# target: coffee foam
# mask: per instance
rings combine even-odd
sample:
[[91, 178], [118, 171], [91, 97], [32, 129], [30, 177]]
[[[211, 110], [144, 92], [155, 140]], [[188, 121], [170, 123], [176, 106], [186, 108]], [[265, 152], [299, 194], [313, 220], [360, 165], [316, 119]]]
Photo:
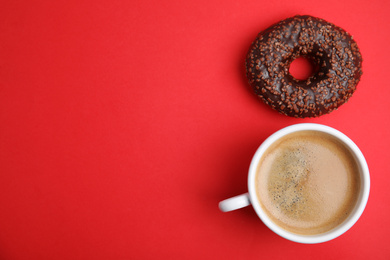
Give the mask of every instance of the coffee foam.
[[293, 233], [309, 235], [323, 233], [334, 228], [346, 219], [356, 203], [359, 192], [360, 179], [356, 163], [353, 156], [345, 146], [329, 135], [313, 131], [303, 131], [305, 132], [294, 133], [284, 137], [268, 149], [259, 164], [256, 179], [256, 188], [259, 201], [267, 215], [279, 226]]

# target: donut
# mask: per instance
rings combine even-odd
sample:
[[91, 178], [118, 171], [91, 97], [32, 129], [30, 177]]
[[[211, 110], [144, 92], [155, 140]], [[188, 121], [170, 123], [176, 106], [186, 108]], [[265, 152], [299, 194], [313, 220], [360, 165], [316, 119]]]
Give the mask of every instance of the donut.
[[[279, 22], [259, 33], [250, 47], [245, 60], [246, 74], [249, 84], [257, 96], [274, 109], [285, 115], [298, 118], [311, 117], [317, 117], [331, 112], [349, 100], [355, 91], [362, 74], [362, 58], [358, 46], [351, 35], [341, 28], [322, 19], [306, 15], [302, 16], [298, 15]], [[295, 79], [289, 72], [290, 64], [298, 57], [303, 57], [311, 62], [315, 71], [311, 76], [304, 80]]]

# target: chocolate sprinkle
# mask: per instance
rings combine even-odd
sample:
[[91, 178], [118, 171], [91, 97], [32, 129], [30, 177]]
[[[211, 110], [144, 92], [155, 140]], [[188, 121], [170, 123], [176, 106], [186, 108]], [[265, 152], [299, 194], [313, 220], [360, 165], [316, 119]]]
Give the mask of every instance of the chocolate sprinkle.
[[[308, 117], [316, 117], [329, 113], [349, 100], [354, 92], [362, 74], [362, 58], [358, 47], [352, 36], [343, 29], [321, 19], [306, 15], [286, 19], [272, 26], [260, 33], [252, 44], [246, 58], [246, 68], [248, 81], [256, 94], [267, 104], [284, 115], [301, 118]], [[304, 57], [310, 60], [317, 69], [316, 73], [305, 80], [295, 79], [289, 72], [290, 63], [299, 57]]]

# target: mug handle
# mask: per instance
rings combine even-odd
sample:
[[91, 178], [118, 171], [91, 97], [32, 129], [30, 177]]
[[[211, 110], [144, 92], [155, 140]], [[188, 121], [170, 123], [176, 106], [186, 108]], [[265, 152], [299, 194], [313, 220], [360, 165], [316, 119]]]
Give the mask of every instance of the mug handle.
[[227, 212], [242, 208], [250, 205], [251, 204], [248, 193], [245, 193], [222, 201], [219, 203], [219, 207], [222, 212]]

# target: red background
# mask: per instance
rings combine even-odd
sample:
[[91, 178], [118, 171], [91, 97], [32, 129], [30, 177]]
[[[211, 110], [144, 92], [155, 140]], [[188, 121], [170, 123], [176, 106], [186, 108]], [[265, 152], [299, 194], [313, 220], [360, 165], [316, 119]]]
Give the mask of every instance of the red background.
[[[304, 259], [390, 259], [388, 240], [390, 212], [389, 165], [388, 153], [390, 117], [389, 52], [390, 2], [369, 0], [289, 1], [239, 1], [235, 0], [165, 1], [142, 0], [124, 1], [30, 1], [11, 0], [1, 1], [0, 10], [0, 259], [268, 259], [279, 259], [294, 256]], [[251, 207], [228, 213], [219, 212], [217, 204], [220, 200], [246, 192], [247, 170], [252, 156], [258, 146], [268, 135], [285, 126], [304, 122], [322, 123], [342, 131], [355, 141], [365, 155], [371, 172], [371, 192], [367, 207], [361, 218], [351, 230], [333, 241], [316, 245], [304, 245], [291, 242], [277, 236], [263, 225]], [[259, 101], [250, 91], [244, 74], [244, 58], [250, 44], [259, 31], [280, 20], [297, 14], [308, 14], [323, 18], [349, 31], [359, 45], [363, 58], [363, 77], [353, 97], [338, 110], [316, 119], [295, 119], [280, 115]]]

